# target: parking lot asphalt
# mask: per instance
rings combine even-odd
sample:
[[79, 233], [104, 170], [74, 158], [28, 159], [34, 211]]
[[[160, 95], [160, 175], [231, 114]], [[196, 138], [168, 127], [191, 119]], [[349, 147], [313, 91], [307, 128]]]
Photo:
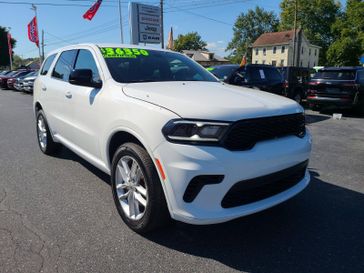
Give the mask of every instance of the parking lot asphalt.
[[313, 151], [310, 163], [312, 181], [306, 190], [294, 198], [269, 210], [223, 224], [207, 226], [195, 226], [178, 223], [147, 236], [138, 235], [127, 228], [120, 219], [114, 205], [109, 184], [109, 177], [86, 162], [66, 148], [56, 157], [45, 156], [39, 150], [36, 140], [34, 118], [32, 112], [32, 96], [0, 89], [0, 272], [216, 272], [341, 272], [364, 272], [364, 118], [344, 116], [341, 120], [334, 120], [328, 115], [307, 111], [308, 127], [313, 135]]

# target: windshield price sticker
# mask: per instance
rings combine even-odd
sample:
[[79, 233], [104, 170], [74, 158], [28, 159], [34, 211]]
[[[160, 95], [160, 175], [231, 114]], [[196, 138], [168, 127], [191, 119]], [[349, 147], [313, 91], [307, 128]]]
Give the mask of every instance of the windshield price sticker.
[[104, 58], [136, 58], [139, 56], [149, 56], [149, 52], [147, 50], [134, 48], [112, 48], [108, 47], [106, 48], [100, 48], [101, 51]]

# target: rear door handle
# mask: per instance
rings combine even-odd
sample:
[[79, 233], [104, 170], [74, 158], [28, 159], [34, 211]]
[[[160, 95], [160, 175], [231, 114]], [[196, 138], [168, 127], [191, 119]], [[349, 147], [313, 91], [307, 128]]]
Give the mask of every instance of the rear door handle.
[[71, 97], [72, 99], [72, 93], [68, 91], [68, 92], [65, 93], [65, 97], [70, 99]]

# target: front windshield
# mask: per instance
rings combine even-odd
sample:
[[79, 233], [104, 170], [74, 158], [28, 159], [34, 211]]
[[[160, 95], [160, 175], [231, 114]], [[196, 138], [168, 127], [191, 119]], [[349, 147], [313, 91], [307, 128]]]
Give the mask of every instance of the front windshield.
[[333, 71], [327, 70], [319, 70], [313, 77], [313, 79], [322, 79], [341, 80], [354, 80], [356, 74], [354, 70], [331, 70]]
[[212, 75], [189, 58], [183, 55], [171, 52], [154, 50], [149, 50], [133, 48], [116, 48], [104, 47], [100, 49], [112, 76], [115, 81], [122, 83], [151, 82], [176, 81], [202, 81], [217, 82], [217, 79], [212, 76]]

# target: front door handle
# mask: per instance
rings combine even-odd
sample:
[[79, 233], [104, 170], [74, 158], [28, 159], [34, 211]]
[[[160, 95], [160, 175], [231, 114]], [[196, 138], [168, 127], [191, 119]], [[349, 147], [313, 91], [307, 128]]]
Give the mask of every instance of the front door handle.
[[44, 86], [40, 89], [42, 89], [42, 91], [46, 91], [48, 89]]
[[69, 99], [72, 98], [72, 93], [70, 92], [66, 92], [65, 95], [65, 97]]

